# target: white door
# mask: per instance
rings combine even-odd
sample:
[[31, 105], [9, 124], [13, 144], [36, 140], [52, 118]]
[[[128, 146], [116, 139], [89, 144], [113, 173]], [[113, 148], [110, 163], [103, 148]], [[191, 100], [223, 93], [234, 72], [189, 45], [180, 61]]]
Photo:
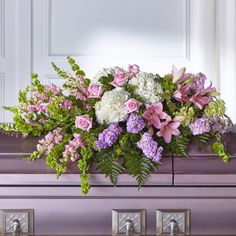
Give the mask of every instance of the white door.
[[[219, 42], [219, 31], [222, 27], [222, 22], [219, 17], [224, 17], [221, 13], [222, 5], [231, 3], [231, 23], [235, 25], [236, 13], [235, 0], [133, 0], [0, 0], [0, 10], [1, 14], [0, 21], [0, 105], [9, 105], [16, 104], [18, 90], [24, 88], [26, 84], [30, 83], [30, 73], [34, 72], [39, 74], [42, 82], [61, 84], [61, 79], [56, 76], [50, 65], [51, 60], [65, 69], [69, 69], [65, 61], [66, 56], [73, 56], [85, 71], [89, 77], [94, 75], [101, 68], [117, 65], [126, 67], [130, 63], [139, 64], [142, 70], [157, 72], [161, 74], [170, 72], [172, 64], [179, 66], [187, 66], [188, 70], [194, 72], [202, 71], [210, 78], [219, 90], [225, 87], [225, 83], [220, 83], [220, 79], [223, 75], [219, 64], [221, 54]], [[236, 96], [236, 78], [234, 78], [232, 86], [235, 90], [230, 96], [224, 92], [224, 98], [229, 101], [228, 112], [236, 122], [236, 109], [232, 104], [232, 99]], [[11, 116], [0, 109], [0, 121], [11, 121]], [[236, 75], [235, 70], [230, 73], [231, 78]], [[236, 49], [232, 54], [235, 59]], [[231, 44], [236, 44], [234, 40]]]

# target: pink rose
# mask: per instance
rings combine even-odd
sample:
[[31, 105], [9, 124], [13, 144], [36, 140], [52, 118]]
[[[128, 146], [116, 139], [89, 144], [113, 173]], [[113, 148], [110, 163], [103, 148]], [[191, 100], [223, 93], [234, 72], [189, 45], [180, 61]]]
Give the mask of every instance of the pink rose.
[[89, 94], [88, 97], [91, 98], [98, 98], [102, 95], [103, 91], [102, 86], [98, 84], [94, 83], [91, 83], [88, 88], [88, 90], [87, 88]]
[[75, 121], [75, 125], [76, 127], [86, 131], [90, 130], [92, 127], [92, 118], [91, 118], [87, 115], [83, 115], [81, 116], [77, 116]]
[[139, 66], [135, 64], [133, 65], [129, 65], [129, 69], [128, 67], [129, 72], [135, 75], [137, 75], [140, 71]]
[[128, 76], [124, 71], [120, 70], [116, 70], [114, 74], [114, 79], [110, 84], [114, 86], [115, 87], [120, 87], [126, 84], [128, 80]]
[[124, 103], [125, 108], [129, 114], [130, 113], [133, 112], [138, 111], [139, 108], [142, 103], [138, 101], [135, 99], [129, 99], [128, 101]]

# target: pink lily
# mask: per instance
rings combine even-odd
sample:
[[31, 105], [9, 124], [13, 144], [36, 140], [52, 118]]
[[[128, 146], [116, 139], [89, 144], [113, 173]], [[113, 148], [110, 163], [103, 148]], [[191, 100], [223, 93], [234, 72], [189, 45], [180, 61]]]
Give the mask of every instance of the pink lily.
[[173, 97], [177, 100], [181, 102], [188, 102], [189, 100], [188, 93], [189, 95], [191, 84], [188, 84], [184, 86], [179, 88], [179, 89], [174, 92]]
[[185, 67], [179, 69], [179, 71], [176, 67], [176, 66], [173, 65], [172, 68], [172, 75], [173, 83], [178, 84], [182, 83], [192, 76], [192, 74], [190, 73], [185, 73], [186, 69]]
[[160, 118], [161, 119], [165, 119], [169, 116], [164, 112], [163, 111], [163, 107], [162, 103], [155, 103], [157, 104], [149, 105], [147, 103], [146, 107], [147, 111], [144, 112], [143, 117], [148, 120], [148, 125], [152, 125], [157, 128], [159, 128], [161, 124]]
[[212, 99], [211, 93], [215, 93], [216, 92], [216, 88], [214, 87], [212, 87], [212, 82], [206, 89], [198, 90], [190, 99], [190, 101], [196, 105], [199, 109], [203, 109], [203, 107], [209, 103]]
[[180, 127], [180, 122], [176, 121], [172, 121], [171, 119], [167, 119], [166, 121], [161, 124], [160, 129], [156, 134], [159, 137], [163, 137], [166, 143], [170, 143], [172, 138], [172, 135], [178, 136], [180, 135], [180, 131], [178, 129], [179, 125]]

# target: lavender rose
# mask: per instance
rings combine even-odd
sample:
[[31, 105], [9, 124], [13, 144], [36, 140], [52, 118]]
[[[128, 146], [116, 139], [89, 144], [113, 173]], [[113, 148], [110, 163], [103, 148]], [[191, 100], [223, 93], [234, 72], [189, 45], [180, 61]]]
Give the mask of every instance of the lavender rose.
[[140, 71], [139, 66], [135, 64], [133, 65], [129, 65], [129, 69], [128, 67], [129, 72], [133, 74], [134, 75], [138, 74]]
[[86, 131], [90, 130], [92, 127], [92, 118], [91, 118], [87, 115], [83, 115], [81, 116], [77, 116], [75, 121], [75, 125], [76, 127]]
[[88, 88], [88, 93], [89, 93], [88, 97], [91, 98], [100, 98], [103, 92], [102, 86], [98, 84], [94, 83], [91, 83]]
[[127, 83], [128, 79], [128, 75], [126, 74], [127, 73], [121, 70], [116, 70], [114, 74], [114, 79], [111, 83], [111, 85], [113, 85], [115, 87], [121, 87]]
[[129, 114], [130, 113], [133, 112], [138, 111], [139, 108], [142, 103], [138, 101], [135, 99], [129, 99], [128, 101], [124, 103], [125, 108]]

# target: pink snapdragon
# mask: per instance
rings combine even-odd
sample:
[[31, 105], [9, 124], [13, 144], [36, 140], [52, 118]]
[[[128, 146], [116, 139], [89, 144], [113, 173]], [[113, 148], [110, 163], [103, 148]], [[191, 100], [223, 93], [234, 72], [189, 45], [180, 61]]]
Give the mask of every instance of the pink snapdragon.
[[59, 87], [52, 83], [53, 84], [48, 85], [44, 85], [44, 89], [48, 92], [50, 92], [54, 95], [57, 95], [62, 92], [62, 88], [61, 90]]
[[57, 128], [50, 132], [49, 132], [44, 138], [40, 140], [38, 146], [37, 144], [37, 149], [42, 152], [46, 151], [49, 152], [59, 143], [63, 140], [63, 135], [61, 133], [62, 128]]
[[68, 109], [69, 110], [73, 108], [73, 102], [69, 100], [64, 100], [60, 106], [61, 108]]
[[140, 71], [140, 69], [138, 65], [134, 64], [135, 65], [129, 65], [128, 69], [130, 74], [132, 74], [132, 76], [133, 76], [137, 75]]
[[77, 116], [75, 121], [75, 125], [76, 127], [86, 131], [89, 131], [92, 127], [92, 118], [89, 117], [89, 115], [80, 115], [82, 116]]
[[30, 105], [29, 104], [26, 108], [27, 111], [32, 112], [40, 112], [38, 113], [48, 114], [48, 104], [46, 103], [42, 104]]
[[110, 84], [114, 86], [115, 87], [121, 87], [126, 84], [128, 80], [128, 76], [126, 72], [122, 70], [118, 69], [120, 70], [116, 70], [114, 74], [114, 79]]
[[96, 83], [91, 83], [88, 88], [87, 90], [88, 92], [88, 97], [91, 98], [100, 98], [103, 92], [102, 85], [100, 85]]
[[178, 129], [179, 125], [180, 127], [180, 122], [174, 121], [172, 121], [169, 117], [167, 120], [160, 125], [160, 130], [156, 133], [158, 137], [163, 137], [166, 143], [170, 143], [172, 138], [172, 135], [178, 136], [180, 135], [180, 131]]
[[192, 74], [190, 73], [185, 73], [186, 69], [185, 67], [179, 69], [179, 71], [176, 67], [176, 66], [173, 65], [172, 68], [172, 75], [173, 83], [178, 84], [182, 83], [192, 76]]
[[83, 147], [84, 147], [84, 144], [85, 146], [83, 139], [82, 141], [82, 137], [81, 134], [76, 134], [78, 133], [74, 134], [74, 139], [70, 140], [68, 144], [66, 146], [65, 144], [65, 149], [63, 153], [63, 157], [66, 158], [70, 158], [72, 162], [73, 161], [76, 161], [80, 156], [78, 152], [78, 148]]
[[32, 95], [34, 96], [32, 96], [34, 100], [38, 103], [43, 103], [48, 102], [49, 98], [49, 96], [47, 94], [43, 93], [33, 92]]
[[128, 101], [124, 103], [125, 108], [127, 111], [129, 113], [138, 111], [140, 106], [141, 106], [142, 103], [138, 101], [135, 99], [129, 99]]
[[161, 123], [161, 119], [165, 119], [169, 116], [164, 112], [163, 111], [163, 107], [162, 103], [157, 103], [153, 105], [148, 105], [147, 103], [146, 108], [147, 110], [144, 112], [143, 117], [148, 120], [148, 125], [152, 125], [157, 128], [160, 128]]

